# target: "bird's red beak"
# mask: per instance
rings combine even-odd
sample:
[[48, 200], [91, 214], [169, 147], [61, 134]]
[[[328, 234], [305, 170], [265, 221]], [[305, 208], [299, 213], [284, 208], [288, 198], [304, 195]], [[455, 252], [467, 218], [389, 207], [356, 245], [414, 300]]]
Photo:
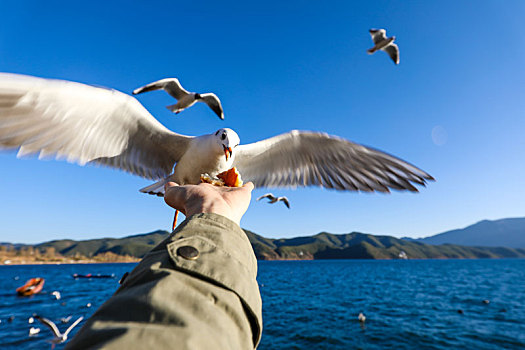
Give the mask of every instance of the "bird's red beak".
[[227, 162], [228, 160], [232, 155], [232, 151], [231, 147], [227, 147], [223, 145], [224, 152]]

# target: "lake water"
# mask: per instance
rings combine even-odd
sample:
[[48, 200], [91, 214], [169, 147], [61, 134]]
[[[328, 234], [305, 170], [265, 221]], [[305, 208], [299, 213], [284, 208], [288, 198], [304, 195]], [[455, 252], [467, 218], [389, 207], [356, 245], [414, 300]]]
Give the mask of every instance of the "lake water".
[[[259, 280], [263, 301], [264, 332], [259, 349], [449, 349], [454, 348], [477, 349], [525, 349], [525, 260], [415, 260], [401, 261], [326, 260], [322, 261], [259, 261]], [[135, 264], [95, 264], [91, 265], [56, 265], [0, 266], [0, 349], [38, 349], [50, 347], [45, 341], [51, 337], [51, 332], [37, 322], [31, 325], [26, 321], [35, 312], [56, 321], [68, 315], [89, 317], [118, 287], [118, 280], [123, 273], [132, 269]], [[29, 298], [18, 298], [13, 291], [28, 279], [37, 276], [45, 277], [46, 281], [43, 293]], [[115, 279], [72, 279], [72, 273], [115, 274]], [[31, 326], [42, 328], [39, 335], [28, 337], [28, 331]], [[366, 315], [367, 321], [362, 325], [356, 318], [361, 311]], [[61, 291], [62, 299], [57, 301], [50, 293], [55, 290]], [[66, 324], [59, 324], [60, 329], [68, 328]]]

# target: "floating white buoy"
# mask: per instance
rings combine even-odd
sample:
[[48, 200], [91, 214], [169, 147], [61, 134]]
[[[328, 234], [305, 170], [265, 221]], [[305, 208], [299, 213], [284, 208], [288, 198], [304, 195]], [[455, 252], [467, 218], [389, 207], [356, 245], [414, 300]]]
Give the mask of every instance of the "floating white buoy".
[[86, 306], [88, 308], [92, 307], [91, 306], [91, 303], [87, 303]]
[[34, 323], [34, 319], [35, 318], [31, 317], [28, 319], [28, 323], [30, 324]]

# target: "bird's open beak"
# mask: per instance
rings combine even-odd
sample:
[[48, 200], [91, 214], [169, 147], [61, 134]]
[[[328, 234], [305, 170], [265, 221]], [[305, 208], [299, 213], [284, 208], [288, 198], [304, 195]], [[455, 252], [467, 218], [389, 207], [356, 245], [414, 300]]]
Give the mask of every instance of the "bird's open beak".
[[224, 152], [227, 162], [228, 160], [232, 155], [232, 149], [231, 147], [227, 147], [223, 145]]

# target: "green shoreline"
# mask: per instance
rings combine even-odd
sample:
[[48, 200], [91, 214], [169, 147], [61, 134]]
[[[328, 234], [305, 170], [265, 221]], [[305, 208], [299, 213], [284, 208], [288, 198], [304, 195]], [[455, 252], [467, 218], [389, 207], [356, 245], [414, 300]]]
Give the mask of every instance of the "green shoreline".
[[[257, 260], [315, 260], [338, 259], [461, 259], [498, 258], [525, 258], [525, 249], [517, 248], [493, 247], [477, 247], [448, 244], [438, 245], [432, 245], [415, 241], [400, 239], [390, 236], [380, 236], [356, 232], [345, 234], [332, 234], [323, 232], [313, 236], [307, 236], [284, 239], [276, 239], [266, 238], [248, 230], [244, 230], [253, 247]], [[16, 264], [25, 259], [30, 260], [30, 264], [53, 263], [74, 263], [79, 260], [88, 263], [137, 262], [153, 248], [169, 236], [171, 232], [159, 230], [150, 233], [118, 238], [108, 238], [78, 241], [72, 240], [56, 240], [33, 245], [20, 245], [16, 247], [8, 244], [0, 244], [0, 264], [7, 259], [13, 259], [12, 264]], [[37, 262], [31, 259], [38, 259], [43, 260]]]

